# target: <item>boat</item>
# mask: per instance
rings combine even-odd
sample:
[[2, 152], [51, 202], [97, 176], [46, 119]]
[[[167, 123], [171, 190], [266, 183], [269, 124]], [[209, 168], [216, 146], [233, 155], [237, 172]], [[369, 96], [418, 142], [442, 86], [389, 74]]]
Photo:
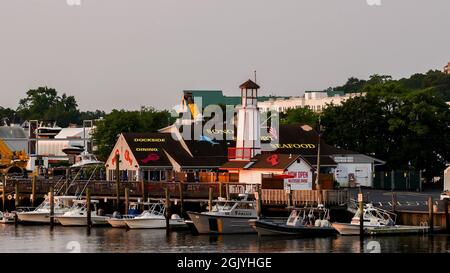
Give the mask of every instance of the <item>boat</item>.
[[55, 137], [62, 129], [61, 127], [57, 126], [56, 125], [56, 121], [53, 125], [49, 124], [44, 124], [42, 121], [39, 126], [36, 130], [36, 135], [40, 138], [55, 138]]
[[88, 166], [102, 165], [105, 163], [96, 159], [95, 155], [94, 155], [87, 152], [84, 152], [77, 156], [76, 157], [75, 161], [76, 163], [72, 165], [71, 164], [71, 168], [82, 168]]
[[[132, 229], [151, 229], [166, 228], [165, 207], [161, 201], [157, 203], [146, 203], [149, 207], [149, 209], [144, 211], [139, 215], [131, 219], [124, 219], [127, 228]], [[172, 227], [178, 227], [186, 225], [184, 220], [174, 213], [169, 221], [169, 225]]]
[[62, 149], [63, 152], [68, 155], [76, 155], [74, 156], [80, 155], [83, 151], [84, 153], [84, 147], [80, 146], [73, 145], [66, 147]]
[[[57, 218], [60, 224], [64, 226], [87, 226], [87, 217], [88, 213], [86, 200], [74, 200], [74, 204], [72, 208], [68, 211], [62, 215], [58, 216]], [[91, 211], [91, 222], [93, 226], [100, 225], [107, 225], [108, 223], [109, 216], [99, 215], [96, 205], [100, 202], [97, 200], [91, 200], [91, 202], [94, 206], [94, 210]]]
[[302, 237], [324, 237], [336, 235], [337, 231], [332, 227], [329, 221], [329, 210], [323, 207], [323, 205], [320, 205], [316, 208], [296, 208], [292, 210], [288, 218], [285, 222], [278, 222], [271, 219], [264, 219], [250, 220], [249, 224], [260, 236], [291, 235]]
[[[17, 213], [18, 220], [22, 223], [41, 224], [50, 224], [50, 201], [48, 196], [37, 208], [31, 211], [25, 211]], [[62, 215], [66, 212], [72, 207], [73, 201], [77, 196], [54, 196], [54, 209], [55, 223], [59, 223], [56, 217]]]
[[195, 228], [199, 234], [227, 234], [250, 233], [255, 233], [255, 231], [249, 224], [249, 220], [257, 219], [256, 205], [256, 201], [252, 200], [253, 201], [248, 200], [248, 195], [244, 194], [245, 195], [240, 195], [241, 199], [235, 200], [226, 200], [220, 197], [218, 200], [214, 200], [215, 205], [213, 207], [211, 211], [198, 213], [199, 212], [187, 212]]
[[118, 212], [117, 211], [113, 213], [112, 217], [107, 220], [110, 225], [114, 228], [126, 228], [127, 226], [124, 220], [136, 218], [135, 217], [139, 214], [137, 209], [140, 203], [138, 202], [131, 202], [128, 209], [128, 214], [124, 215], [122, 215]]
[[13, 211], [12, 213], [6, 212], [0, 212], [0, 224], [13, 224], [15, 220], [15, 214]]
[[[396, 225], [396, 214], [376, 207], [369, 203], [364, 206], [363, 213], [363, 227], [364, 235], [381, 235], [404, 234], [415, 234], [426, 233], [430, 230], [428, 226], [418, 226]], [[360, 235], [360, 210], [358, 209], [355, 214], [350, 223], [332, 223], [332, 226], [342, 235]]]

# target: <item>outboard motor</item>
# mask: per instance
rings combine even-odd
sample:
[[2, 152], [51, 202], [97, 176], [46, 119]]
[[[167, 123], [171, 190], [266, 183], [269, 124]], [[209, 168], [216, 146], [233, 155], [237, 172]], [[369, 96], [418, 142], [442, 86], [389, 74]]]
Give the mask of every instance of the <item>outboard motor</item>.
[[117, 218], [118, 219], [122, 218], [121, 214], [119, 213], [121, 212], [115, 211], [114, 211], [112, 215], [114, 217], [112, 218]]

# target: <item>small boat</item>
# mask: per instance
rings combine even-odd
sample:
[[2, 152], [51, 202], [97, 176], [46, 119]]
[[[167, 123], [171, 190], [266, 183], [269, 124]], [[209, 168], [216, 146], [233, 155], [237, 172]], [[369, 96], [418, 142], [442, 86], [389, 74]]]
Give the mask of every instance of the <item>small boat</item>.
[[[68, 211], [62, 215], [58, 216], [57, 218], [60, 224], [64, 226], [87, 226], [87, 212], [88, 212], [86, 204], [86, 200], [74, 200], [74, 206]], [[107, 220], [111, 217], [99, 215], [96, 205], [99, 201], [97, 200], [91, 200], [91, 203], [94, 204], [94, 209], [91, 213], [91, 221], [93, 226], [98, 225], [107, 225], [108, 221]]]
[[248, 200], [248, 195], [239, 195], [243, 199], [237, 200], [226, 200], [221, 198], [214, 201], [215, 204], [210, 212], [187, 212], [197, 232], [201, 234], [227, 234], [250, 233], [255, 233], [255, 231], [249, 224], [249, 220], [257, 219], [256, 205], [256, 201], [252, 200], [253, 201]]
[[[50, 201], [48, 197], [35, 209], [30, 211], [17, 212], [17, 216], [19, 221], [23, 223], [40, 224], [50, 224]], [[55, 223], [58, 223], [57, 216], [63, 215], [65, 212], [69, 211], [72, 206], [74, 198], [75, 200], [77, 196], [54, 196], [54, 209]]]
[[82, 168], [88, 166], [98, 165], [102, 165], [105, 163], [96, 159], [95, 155], [85, 152], [84, 152], [79, 155], [78, 155], [75, 160], [77, 162], [70, 167], [73, 168]]
[[278, 235], [291, 235], [303, 237], [323, 237], [336, 235], [337, 232], [331, 225], [329, 221], [329, 210], [323, 207], [323, 205], [320, 205], [316, 208], [296, 208], [292, 210], [286, 222], [278, 223], [270, 219], [264, 219], [250, 220], [249, 224], [260, 236], [265, 235], [271, 236]]
[[[164, 203], [160, 202], [158, 203], [148, 203], [145, 205], [149, 205], [149, 209], [144, 211], [139, 215], [131, 219], [125, 219], [126, 226], [131, 229], [153, 229], [166, 228], [165, 208]], [[185, 226], [184, 220], [174, 213], [169, 221], [169, 225], [175, 227]]]
[[110, 225], [114, 228], [126, 228], [127, 226], [125, 222], [125, 220], [132, 219], [139, 215], [138, 210], [138, 206], [142, 203], [138, 202], [131, 202], [128, 209], [128, 214], [124, 215], [122, 215], [118, 212], [117, 211], [113, 213], [112, 217], [107, 220]]
[[[404, 234], [413, 234], [426, 233], [430, 230], [428, 226], [418, 226], [396, 225], [396, 214], [373, 206], [372, 204], [367, 204], [363, 210], [363, 227], [364, 235], [381, 235]], [[360, 210], [358, 209], [355, 214], [350, 223], [333, 223], [332, 226], [342, 235], [360, 235]]]
[[75, 146], [71, 145], [73, 146], [69, 146], [62, 149], [63, 152], [68, 155], [80, 155], [84, 150], [84, 148], [83, 147]]
[[57, 126], [56, 127], [56, 122], [53, 124], [44, 124], [44, 122], [41, 122], [36, 130], [36, 135], [40, 138], [54, 138], [62, 129], [61, 127]]
[[13, 224], [15, 219], [15, 214], [13, 211], [12, 213], [6, 212], [0, 212], [0, 224]]

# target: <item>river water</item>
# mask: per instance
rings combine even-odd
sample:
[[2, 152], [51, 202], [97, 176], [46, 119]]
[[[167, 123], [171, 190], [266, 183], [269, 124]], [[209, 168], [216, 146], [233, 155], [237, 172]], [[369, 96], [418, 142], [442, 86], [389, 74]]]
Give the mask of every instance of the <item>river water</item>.
[[347, 237], [337, 236], [330, 238], [314, 238], [310, 239], [296, 238], [259, 237], [255, 235], [224, 235], [220, 236], [198, 235], [192, 235], [187, 231], [173, 231], [167, 235], [165, 230], [130, 230], [101, 227], [92, 228], [89, 235], [85, 227], [69, 227], [55, 226], [52, 232], [49, 226], [28, 226], [0, 225], [0, 252], [17, 252], [21, 253], [54, 252], [62, 253], [73, 252], [93, 253], [98, 252], [165, 252], [191, 253], [196, 252], [252, 253], [275, 252], [334, 253], [367, 253], [371, 252], [394, 253], [450, 253], [450, 236], [442, 235], [419, 235], [367, 238], [361, 243], [358, 237]]

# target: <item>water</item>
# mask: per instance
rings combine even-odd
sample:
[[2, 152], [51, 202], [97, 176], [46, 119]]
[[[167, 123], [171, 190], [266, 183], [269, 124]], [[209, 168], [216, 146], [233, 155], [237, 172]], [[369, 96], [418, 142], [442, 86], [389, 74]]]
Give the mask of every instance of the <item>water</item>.
[[34, 253], [41, 252], [86, 252], [90, 253], [99, 252], [171, 252], [184, 253], [199, 252], [252, 253], [275, 252], [338, 253], [382, 252], [395, 253], [427, 253], [431, 252], [444, 253], [450, 252], [449, 236], [444, 235], [426, 236], [428, 235], [367, 238], [361, 243], [358, 237], [346, 237], [338, 236], [330, 238], [291, 238], [264, 237], [260, 238], [256, 235], [224, 235], [220, 236], [198, 235], [192, 235], [187, 231], [174, 231], [167, 235], [165, 230], [131, 230], [108, 228], [92, 228], [89, 236], [85, 227], [68, 227], [56, 226], [52, 232], [48, 226], [26, 226], [0, 225], [0, 252], [30, 252]]

